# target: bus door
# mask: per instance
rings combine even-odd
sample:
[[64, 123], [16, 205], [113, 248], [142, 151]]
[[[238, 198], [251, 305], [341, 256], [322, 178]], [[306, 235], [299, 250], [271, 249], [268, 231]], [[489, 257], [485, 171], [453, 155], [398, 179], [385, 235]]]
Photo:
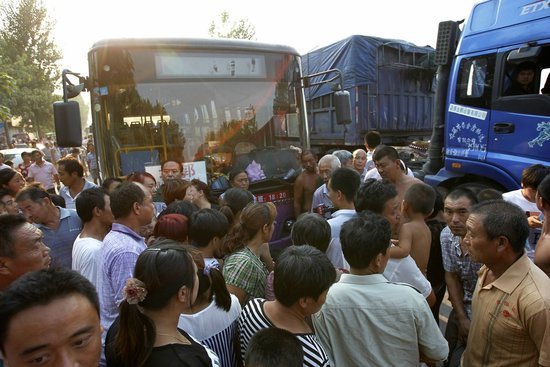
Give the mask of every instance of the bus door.
[[538, 163], [550, 165], [550, 41], [533, 47], [525, 57], [517, 57], [519, 46], [499, 50], [497, 63], [499, 77], [496, 82], [495, 97], [489, 131], [488, 160], [512, 172], [515, 177], [521, 177], [521, 171], [527, 166]]

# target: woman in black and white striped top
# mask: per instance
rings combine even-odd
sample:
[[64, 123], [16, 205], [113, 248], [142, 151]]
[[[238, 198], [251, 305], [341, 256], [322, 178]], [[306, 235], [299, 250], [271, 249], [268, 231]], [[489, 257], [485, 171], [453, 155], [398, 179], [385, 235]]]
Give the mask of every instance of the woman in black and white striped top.
[[302, 345], [304, 356], [304, 366], [312, 367], [323, 366], [330, 366], [328, 356], [313, 332], [309, 318], [313, 314], [317, 312], [325, 301], [329, 287], [333, 284], [336, 278], [336, 272], [332, 264], [326, 255], [320, 251], [310, 246], [291, 246], [282, 253], [275, 265], [274, 276], [274, 285], [275, 301], [268, 301], [258, 298], [252, 300], [244, 307], [239, 320], [241, 351], [243, 358], [247, 347], [253, 335], [258, 331], [265, 328], [276, 327], [290, 331], [296, 336]]

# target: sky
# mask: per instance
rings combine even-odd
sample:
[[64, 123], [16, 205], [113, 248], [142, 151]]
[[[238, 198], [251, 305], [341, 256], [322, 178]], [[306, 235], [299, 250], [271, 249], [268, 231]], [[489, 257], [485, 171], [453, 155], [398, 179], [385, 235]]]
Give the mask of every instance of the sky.
[[195, 1], [175, 0], [42, 0], [55, 24], [53, 36], [63, 55], [60, 66], [87, 76], [87, 52], [95, 42], [105, 38], [178, 37], [190, 37], [209, 38], [208, 29], [212, 21], [218, 20], [224, 10], [229, 13], [230, 21], [246, 20], [256, 28], [255, 41], [293, 46], [301, 55], [355, 34], [406, 40], [420, 46], [430, 45], [435, 48], [438, 22], [448, 20], [459, 20], [467, 18], [472, 7], [479, 0], [387, 0], [383, 1], [363, 0], [343, 0], [337, 1], [315, 0], [278, 0], [273, 2], [244, 0], [199, 0]]

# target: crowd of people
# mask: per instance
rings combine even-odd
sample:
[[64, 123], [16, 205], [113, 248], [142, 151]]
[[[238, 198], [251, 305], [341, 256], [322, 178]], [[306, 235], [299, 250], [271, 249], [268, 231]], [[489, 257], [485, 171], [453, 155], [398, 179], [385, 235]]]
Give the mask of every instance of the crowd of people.
[[[395, 148], [380, 144], [380, 136], [372, 131], [365, 136], [365, 149], [335, 151], [318, 159], [313, 151], [301, 151], [302, 170], [294, 184], [294, 207], [297, 219], [291, 230], [291, 244], [273, 259], [269, 245], [276, 225], [277, 209], [272, 202], [255, 201], [246, 169], [229, 173], [230, 187], [217, 199], [206, 183], [199, 180], [184, 181], [182, 162], [167, 160], [161, 166], [162, 185], [148, 172], [135, 172], [126, 177], [100, 180], [75, 157], [65, 157], [50, 163], [39, 149], [24, 157], [24, 169], [0, 168], [0, 365], [103, 366], [258, 366], [550, 366], [550, 225], [543, 219], [550, 214], [550, 167], [536, 165], [525, 168], [520, 189], [505, 193], [492, 189], [475, 191], [463, 186], [444, 193], [423, 183], [402, 163]], [[439, 308], [447, 292], [452, 308], [443, 334], [439, 326]]]

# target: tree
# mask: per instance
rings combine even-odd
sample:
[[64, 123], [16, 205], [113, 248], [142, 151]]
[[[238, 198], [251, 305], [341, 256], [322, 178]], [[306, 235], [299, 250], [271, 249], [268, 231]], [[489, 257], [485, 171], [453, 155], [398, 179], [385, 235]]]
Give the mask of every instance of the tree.
[[0, 104], [0, 122], [5, 121], [10, 115], [10, 109], [4, 104], [7, 99], [11, 96], [15, 87], [14, 83], [13, 78], [8, 75], [8, 74], [4, 72], [0, 72], [0, 101], [2, 101], [2, 104]]
[[230, 20], [229, 13], [224, 10], [220, 15], [219, 23], [212, 21], [208, 32], [211, 37], [252, 40], [254, 39], [256, 32], [255, 26], [249, 23], [248, 19], [240, 19], [236, 22], [231, 23]]
[[0, 8], [0, 71], [12, 77], [15, 85], [10, 96], [3, 102], [13, 116], [21, 116], [25, 125], [34, 125], [40, 134], [53, 130], [53, 113], [52, 104], [55, 99], [53, 95], [60, 76], [57, 61], [61, 58], [61, 54], [51, 37], [53, 23], [47, 15], [47, 11], [40, 0], [10, 0]]

